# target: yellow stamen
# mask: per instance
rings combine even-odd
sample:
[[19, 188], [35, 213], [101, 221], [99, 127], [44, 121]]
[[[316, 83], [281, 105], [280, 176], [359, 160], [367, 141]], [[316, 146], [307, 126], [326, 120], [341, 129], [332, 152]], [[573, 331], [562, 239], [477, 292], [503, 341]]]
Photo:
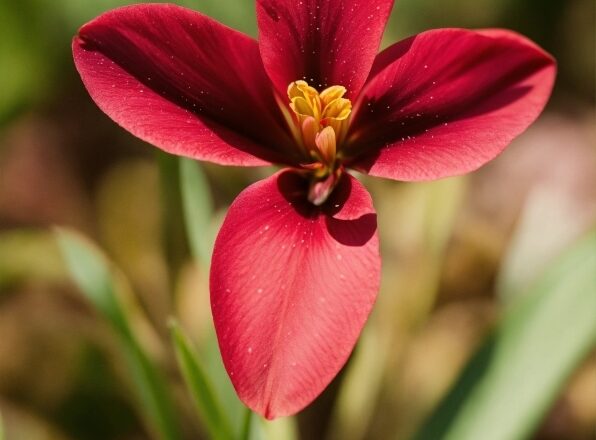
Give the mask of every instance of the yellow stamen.
[[339, 98], [330, 102], [326, 106], [323, 112], [324, 117], [329, 118], [334, 118], [338, 120], [344, 120], [350, 115], [351, 111], [351, 104], [350, 100], [343, 98]]
[[325, 106], [329, 103], [339, 98], [342, 98], [347, 91], [345, 87], [341, 86], [332, 86], [320, 92], [320, 97]]
[[320, 93], [305, 81], [299, 80], [291, 83], [288, 87], [288, 96], [290, 100], [290, 106], [296, 117], [301, 137], [300, 142], [313, 158], [322, 162], [332, 171], [338, 148], [344, 140], [346, 134], [352, 107], [351, 101], [343, 97], [346, 92], [346, 88], [342, 86], [331, 86]]
[[292, 99], [290, 106], [295, 113], [302, 116], [310, 116], [317, 117], [320, 112], [321, 111], [314, 106], [306, 99], [302, 97], [296, 97]]

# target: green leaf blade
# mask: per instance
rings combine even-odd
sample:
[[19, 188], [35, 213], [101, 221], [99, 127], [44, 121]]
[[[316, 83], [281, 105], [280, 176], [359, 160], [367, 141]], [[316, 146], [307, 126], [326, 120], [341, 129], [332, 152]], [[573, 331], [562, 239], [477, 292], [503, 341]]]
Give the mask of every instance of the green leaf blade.
[[205, 424], [212, 438], [219, 440], [229, 440], [233, 439], [232, 429], [214, 393], [209, 380], [203, 368], [199, 362], [197, 355], [189, 340], [180, 327], [174, 320], [170, 324], [170, 331], [179, 367], [199, 413]]
[[480, 438], [488, 440], [511, 440], [528, 438], [537, 427], [574, 369], [594, 346], [596, 339], [596, 322], [594, 315], [596, 308], [596, 230], [582, 240], [554, 264], [524, 296], [507, 311], [500, 326], [470, 361], [455, 385], [418, 434], [418, 440], [437, 439], [472, 440]]
[[194, 258], [199, 262], [208, 267], [210, 262], [212, 245], [210, 237], [211, 221], [213, 210], [213, 204], [207, 179], [199, 163], [193, 160], [184, 158], [179, 158], [180, 174], [180, 183], [185, 224], [190, 247]]
[[178, 430], [171, 401], [163, 378], [155, 366], [145, 353], [132, 331], [126, 312], [118, 298], [118, 290], [119, 286], [117, 274], [111, 269], [110, 264], [95, 245], [78, 233], [64, 229], [56, 229], [57, 241], [67, 267], [75, 283], [85, 296], [113, 327], [120, 339], [137, 394], [138, 400], [147, 423], [161, 440], [177, 440], [181, 438]]

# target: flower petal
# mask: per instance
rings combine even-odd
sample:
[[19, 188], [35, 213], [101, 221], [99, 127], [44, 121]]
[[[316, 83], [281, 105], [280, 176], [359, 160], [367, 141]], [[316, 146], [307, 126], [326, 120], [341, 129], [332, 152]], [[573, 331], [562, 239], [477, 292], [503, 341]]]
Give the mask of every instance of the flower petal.
[[552, 57], [530, 41], [510, 31], [500, 30], [473, 31], [457, 29], [445, 29], [426, 32], [400, 42], [380, 53], [353, 117], [347, 154], [354, 157], [352, 166], [365, 171], [372, 175], [402, 180], [426, 180], [462, 174], [476, 169], [497, 155], [535, 120], [543, 109], [550, 95], [557, 69]]
[[270, 419], [296, 413], [318, 396], [345, 363], [374, 303], [379, 286], [380, 272], [376, 216], [369, 194], [359, 182], [346, 173], [324, 206], [316, 207], [305, 200], [309, 184], [296, 172], [282, 171], [251, 186], [239, 195], [229, 210], [215, 245], [210, 279], [213, 317], [225, 366], [241, 400], [252, 409]]
[[[134, 135], [170, 153], [230, 165], [261, 165], [273, 161], [285, 163], [291, 162], [291, 140], [285, 129], [285, 122], [274, 97], [273, 88], [263, 68], [256, 41], [193, 11], [172, 5], [160, 4], [146, 4], [115, 9], [100, 16], [82, 27], [72, 43], [75, 64], [92, 98], [105, 113]], [[290, 153], [283, 155], [284, 147]]]
[[257, 15], [261, 55], [267, 72], [277, 88], [281, 96], [285, 96], [286, 88], [292, 81], [303, 79], [320, 90], [333, 85], [345, 86], [348, 90], [347, 97], [356, 97], [365, 81], [378, 50], [383, 31], [393, 4], [393, 0], [370, 0], [364, 3], [354, 0], [257, 0]]

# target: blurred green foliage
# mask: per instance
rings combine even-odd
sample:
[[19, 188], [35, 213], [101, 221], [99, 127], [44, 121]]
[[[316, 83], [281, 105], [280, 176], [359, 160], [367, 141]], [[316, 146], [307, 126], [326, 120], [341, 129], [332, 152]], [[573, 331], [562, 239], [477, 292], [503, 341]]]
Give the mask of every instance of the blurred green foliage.
[[175, 321], [171, 323], [171, 330], [172, 338], [176, 353], [177, 359], [188, 388], [198, 409], [200, 415], [206, 426], [209, 431], [211, 437], [216, 440], [228, 440], [234, 438], [233, 429], [227, 419], [227, 414], [223, 411], [218, 398], [203, 367], [198, 355], [192, 347], [190, 341], [182, 331], [179, 325]]
[[470, 361], [455, 385], [416, 438], [420, 440], [444, 439], [455, 440], [471, 440], [481, 438], [488, 440], [529, 438], [575, 367], [596, 344], [596, 321], [594, 317], [596, 305], [596, 231], [595, 229], [549, 267], [532, 288], [507, 309], [498, 327]]
[[138, 393], [139, 407], [144, 411], [146, 420], [150, 428], [155, 430], [157, 438], [164, 440], [176, 440], [180, 438], [179, 429], [166, 385], [160, 373], [141, 347], [131, 327], [131, 318], [134, 313], [131, 309], [134, 305], [125, 282], [109, 265], [99, 250], [76, 233], [61, 229], [56, 232], [58, 242], [64, 258], [74, 280], [84, 295], [114, 328], [122, 344], [122, 352], [129, 365], [129, 371]]

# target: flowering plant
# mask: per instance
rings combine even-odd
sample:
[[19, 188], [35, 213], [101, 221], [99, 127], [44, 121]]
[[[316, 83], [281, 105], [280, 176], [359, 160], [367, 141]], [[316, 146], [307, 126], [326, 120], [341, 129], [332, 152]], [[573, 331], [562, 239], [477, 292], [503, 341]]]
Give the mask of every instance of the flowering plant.
[[108, 116], [136, 136], [168, 152], [225, 165], [248, 166], [279, 164], [284, 169], [244, 190], [230, 207], [214, 247], [210, 281], [212, 311], [223, 361], [241, 401], [269, 419], [294, 413], [309, 404], [330, 382], [348, 358], [376, 299], [381, 269], [375, 212], [369, 193], [348, 170], [404, 181], [429, 180], [471, 172], [496, 156], [540, 114], [550, 94], [556, 72], [553, 58], [519, 34], [503, 30], [442, 29], [425, 32], [397, 43], [377, 54], [383, 30], [392, 7], [392, 0], [372, 0], [363, 5], [356, 0], [257, 0], [258, 42], [199, 13], [172, 5], [146, 4], [111, 10], [83, 26], [73, 41], [74, 62], [91, 97]]

